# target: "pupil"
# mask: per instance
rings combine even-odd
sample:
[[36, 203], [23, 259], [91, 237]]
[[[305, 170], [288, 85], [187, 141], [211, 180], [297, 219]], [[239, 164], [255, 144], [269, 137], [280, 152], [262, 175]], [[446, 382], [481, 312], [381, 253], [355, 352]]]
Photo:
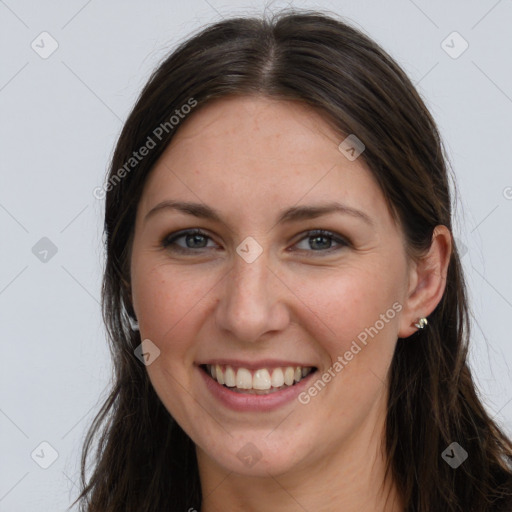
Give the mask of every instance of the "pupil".
[[[326, 241], [326, 245], [325, 243], [322, 247], [322, 244], [320, 244], [320, 248], [329, 248], [330, 242], [330, 241], [327, 237], [323, 236], [315, 236], [317, 237], [313, 237], [313, 242], [312, 247], [315, 248], [314, 246], [316, 241], [322, 239]], [[318, 249], [318, 246], [317, 247]]]
[[[192, 238], [193, 242], [192, 242], [194, 247], [198, 247], [195, 244], [196, 241], [203, 239], [203, 243], [204, 242], [204, 238], [203, 235], [198, 234], [194, 234], [192, 235], [188, 235], [187, 240], [187, 246], [188, 244], [188, 243]], [[204, 243], [203, 245], [200, 245], [200, 247], [204, 247]]]

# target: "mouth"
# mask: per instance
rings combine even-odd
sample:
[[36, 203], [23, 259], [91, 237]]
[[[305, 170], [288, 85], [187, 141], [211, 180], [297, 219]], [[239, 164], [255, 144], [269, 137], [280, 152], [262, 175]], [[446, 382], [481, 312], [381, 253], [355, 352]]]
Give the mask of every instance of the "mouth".
[[251, 369], [229, 365], [219, 364], [202, 364], [198, 366], [209, 378], [225, 388], [237, 393], [248, 395], [267, 395], [291, 388], [295, 386], [304, 379], [317, 371], [316, 366], [284, 366], [280, 367]]

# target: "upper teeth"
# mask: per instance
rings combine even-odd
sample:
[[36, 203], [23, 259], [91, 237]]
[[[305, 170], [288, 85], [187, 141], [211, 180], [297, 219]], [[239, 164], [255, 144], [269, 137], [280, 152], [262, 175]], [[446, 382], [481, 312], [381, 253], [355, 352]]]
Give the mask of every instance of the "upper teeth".
[[269, 390], [271, 387], [276, 388], [286, 385], [290, 386], [299, 381], [306, 376], [312, 371], [313, 367], [279, 367], [272, 369], [263, 368], [255, 370], [253, 374], [249, 369], [240, 367], [236, 369], [228, 365], [211, 365], [207, 364], [206, 368], [209, 374], [220, 384], [241, 389]]

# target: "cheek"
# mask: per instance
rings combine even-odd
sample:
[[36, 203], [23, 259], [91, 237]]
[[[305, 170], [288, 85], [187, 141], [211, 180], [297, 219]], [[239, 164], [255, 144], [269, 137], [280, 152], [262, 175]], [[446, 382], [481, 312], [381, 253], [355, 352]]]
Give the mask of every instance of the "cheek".
[[[198, 317], [203, 298], [215, 283], [208, 284], [209, 278], [206, 273], [192, 275], [186, 270], [163, 264], [137, 267], [132, 274], [132, 282], [133, 296], [139, 322], [141, 339], [150, 339], [160, 350], [159, 356], [146, 368], [153, 387], [162, 402], [178, 423], [188, 432], [192, 429], [195, 422], [201, 423], [201, 411], [195, 406], [196, 402], [190, 399], [193, 385], [190, 369], [194, 359], [194, 341], [197, 337]], [[189, 391], [183, 394], [183, 388]]]
[[214, 279], [206, 273], [199, 273], [188, 270], [184, 267], [176, 268], [164, 264], [148, 268], [141, 267], [134, 272], [132, 287], [141, 332], [143, 336], [165, 344], [171, 340], [179, 346], [181, 341], [175, 337], [179, 334], [179, 338], [186, 340], [191, 321], [194, 316], [194, 311], [201, 307], [201, 302], [215, 284]]
[[[335, 274], [320, 284], [307, 281], [308, 299], [312, 309], [323, 322], [315, 322], [318, 327], [317, 335], [310, 331], [329, 359], [319, 378], [328, 380], [327, 391], [317, 403], [317, 407], [326, 409], [338, 426], [344, 425], [348, 429], [360, 424], [385, 390], [385, 384], [396, 344], [399, 325], [400, 298], [398, 277], [393, 269], [376, 263], [353, 266]], [[309, 389], [308, 394], [314, 398], [317, 389]], [[345, 406], [339, 408], [340, 398]]]
[[163, 265], [152, 268], [139, 268], [132, 276], [133, 297], [139, 325], [141, 339], [150, 339], [160, 350], [159, 356], [151, 365], [147, 366], [147, 371], [154, 388], [167, 408], [174, 411], [182, 407], [178, 391], [180, 384], [188, 388], [190, 376], [183, 369], [191, 363], [190, 341], [194, 337], [189, 320], [193, 317], [193, 310], [198, 301], [198, 297], [202, 296], [193, 281], [186, 286], [177, 271], [172, 273]]
[[385, 272], [377, 265], [369, 265], [340, 272], [326, 280], [303, 281], [304, 302], [313, 312], [310, 332], [329, 359], [317, 379], [326, 379], [326, 391], [316, 392], [323, 389], [322, 385], [311, 385], [304, 400], [311, 400], [313, 407], [317, 407], [318, 414], [326, 414], [339, 429], [348, 431], [361, 424], [376, 402], [382, 398], [385, 391], [388, 372], [396, 344], [399, 322], [399, 313], [401, 309], [398, 278], [392, 271]]
[[393, 307], [399, 297], [397, 282], [391, 269], [384, 271], [380, 265], [367, 265], [344, 270], [331, 275], [324, 279], [302, 280], [301, 285], [304, 303], [310, 308], [314, 315], [317, 332], [322, 338], [322, 344], [333, 359], [349, 350], [353, 340], [365, 340], [365, 335], [369, 339], [376, 337], [375, 328], [378, 332], [378, 336], [394, 339], [394, 332], [397, 328], [397, 306]]

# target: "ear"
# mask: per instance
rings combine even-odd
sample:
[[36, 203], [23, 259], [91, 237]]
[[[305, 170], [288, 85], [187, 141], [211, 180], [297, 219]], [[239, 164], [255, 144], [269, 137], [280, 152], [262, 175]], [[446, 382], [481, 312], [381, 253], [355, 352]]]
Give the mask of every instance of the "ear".
[[446, 278], [452, 250], [452, 237], [448, 228], [443, 225], [437, 225], [433, 232], [431, 246], [427, 254], [418, 261], [412, 264], [409, 271], [409, 281], [408, 294], [404, 304], [398, 336], [402, 338], [407, 338], [419, 329], [413, 325], [422, 317], [428, 317], [434, 310], [441, 300], [446, 286]]

